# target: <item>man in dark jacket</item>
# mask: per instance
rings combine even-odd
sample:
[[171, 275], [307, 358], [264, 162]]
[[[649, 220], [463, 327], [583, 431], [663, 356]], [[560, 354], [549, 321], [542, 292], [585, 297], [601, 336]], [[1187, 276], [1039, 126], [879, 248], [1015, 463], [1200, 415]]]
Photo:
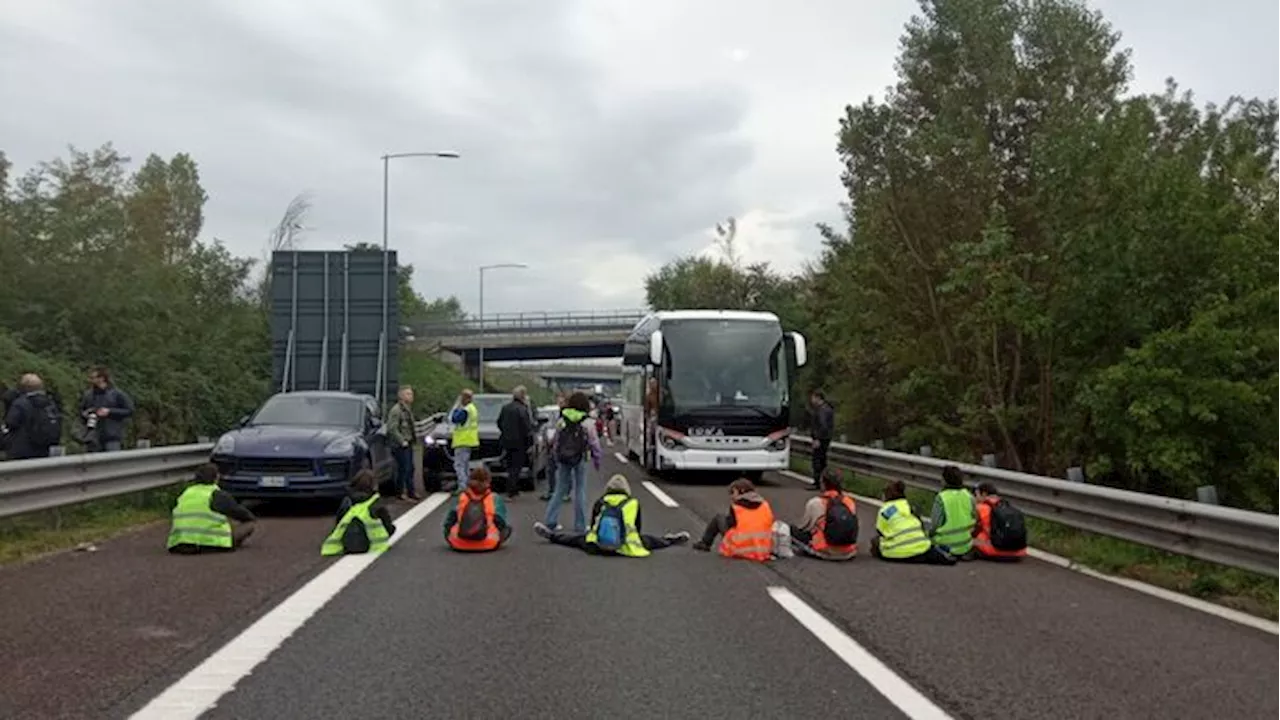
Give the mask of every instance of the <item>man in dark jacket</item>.
[[527, 392], [525, 386], [517, 386], [513, 391], [513, 398], [501, 409], [497, 422], [499, 433], [499, 444], [506, 458], [507, 482], [507, 496], [513, 499], [519, 495], [518, 484], [521, 471], [529, 465], [529, 448], [534, 445], [534, 435], [535, 427], [532, 413], [527, 401]]
[[86, 450], [90, 452], [115, 451], [122, 449], [126, 421], [134, 414], [134, 406], [130, 397], [112, 384], [108, 369], [100, 366], [92, 369], [89, 375], [90, 388], [83, 394], [80, 405], [80, 414], [86, 425]]
[[17, 394], [8, 404], [2, 421], [6, 431], [6, 458], [13, 460], [44, 458], [49, 456], [51, 447], [59, 442], [61, 431], [61, 414], [52, 398], [45, 391], [42, 379], [34, 374], [25, 374], [20, 380]]
[[821, 390], [816, 389], [811, 392], [810, 399], [812, 434], [813, 443], [811, 458], [811, 469], [813, 480], [812, 489], [819, 489], [822, 476], [827, 467], [827, 461], [829, 449], [834, 433], [834, 409]]

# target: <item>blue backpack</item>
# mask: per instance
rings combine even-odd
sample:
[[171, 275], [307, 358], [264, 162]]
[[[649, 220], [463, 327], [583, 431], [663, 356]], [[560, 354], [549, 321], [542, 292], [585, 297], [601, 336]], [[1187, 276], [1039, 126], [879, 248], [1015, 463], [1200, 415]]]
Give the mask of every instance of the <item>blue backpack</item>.
[[605, 502], [596, 529], [596, 544], [601, 550], [617, 552], [626, 542], [626, 526], [623, 509], [628, 503], [635, 502], [635, 498], [628, 498], [616, 505]]

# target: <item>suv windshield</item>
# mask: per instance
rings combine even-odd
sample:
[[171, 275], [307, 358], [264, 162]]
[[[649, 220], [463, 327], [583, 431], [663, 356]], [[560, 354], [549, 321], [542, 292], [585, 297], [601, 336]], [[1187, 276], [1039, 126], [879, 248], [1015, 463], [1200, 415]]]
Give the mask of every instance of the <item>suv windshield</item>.
[[249, 425], [310, 425], [344, 427], [359, 427], [362, 416], [363, 404], [359, 398], [348, 398], [283, 394], [270, 398], [254, 416]]
[[478, 410], [478, 421], [481, 423], [492, 423], [496, 422], [502, 407], [513, 399], [509, 396], [503, 395], [477, 395], [472, 399]]
[[663, 402], [676, 416], [707, 408], [741, 407], [753, 412], [778, 415], [788, 403], [789, 384], [784, 339], [780, 325], [774, 322], [708, 319], [676, 321], [663, 324], [663, 330], [668, 380], [664, 383]]

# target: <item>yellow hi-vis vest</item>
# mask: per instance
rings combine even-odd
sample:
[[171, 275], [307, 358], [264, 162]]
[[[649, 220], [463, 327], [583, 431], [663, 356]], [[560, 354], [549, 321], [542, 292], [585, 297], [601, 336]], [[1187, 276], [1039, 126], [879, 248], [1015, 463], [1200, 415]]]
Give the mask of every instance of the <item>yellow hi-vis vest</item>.
[[885, 504], [877, 515], [876, 528], [881, 537], [879, 546], [882, 557], [894, 559], [914, 557], [928, 551], [932, 544], [925, 534], [921, 521], [912, 513], [907, 499], [896, 499]]
[[942, 489], [937, 496], [942, 503], [945, 515], [943, 526], [934, 529], [933, 542], [953, 555], [962, 555], [968, 553], [972, 546], [972, 531], [976, 521], [973, 497], [968, 490], [961, 488]]
[[[639, 501], [631, 496], [619, 493], [611, 493], [603, 496], [603, 502], [614, 507], [621, 506], [625, 529], [625, 537], [624, 544], [616, 551], [620, 555], [631, 557], [648, 557], [651, 553], [644, 545], [636, 525], [636, 521], [639, 510]], [[597, 517], [586, 537], [587, 543], [596, 544], [598, 539], [598, 526], [601, 518]]]
[[210, 504], [213, 494], [218, 489], [215, 483], [193, 484], [186, 488], [176, 501], [171, 517], [171, 528], [168, 538], [168, 549], [179, 545], [192, 545], [228, 549], [233, 547], [232, 526], [226, 516], [211, 509]]
[[353, 522], [359, 522], [363, 524], [369, 543], [369, 553], [383, 553], [388, 547], [389, 537], [388, 532], [380, 520], [371, 514], [372, 505], [380, 499], [379, 494], [375, 493], [367, 500], [350, 507], [330, 534], [323, 542], [321, 552], [322, 556], [340, 555], [344, 553], [343, 538], [348, 526]]
[[[459, 448], [457, 447], [475, 448], [480, 446], [479, 434], [478, 410], [474, 403], [468, 403], [464, 409], [467, 415], [466, 422], [454, 428], [450, 447]], [[464, 478], [458, 481], [463, 482]]]

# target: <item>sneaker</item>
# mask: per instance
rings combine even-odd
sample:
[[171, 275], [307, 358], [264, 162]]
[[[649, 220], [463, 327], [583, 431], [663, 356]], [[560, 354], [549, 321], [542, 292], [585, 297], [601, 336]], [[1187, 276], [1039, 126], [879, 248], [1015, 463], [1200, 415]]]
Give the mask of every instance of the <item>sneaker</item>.
[[539, 496], [540, 501], [546, 502], [550, 501], [552, 497], [550, 493], [545, 493]]
[[680, 532], [666, 533], [663, 537], [664, 539], [674, 545], [680, 545], [689, 541], [691, 536], [687, 531], [678, 531]]
[[536, 534], [544, 538], [549, 538], [553, 532], [545, 523], [539, 521], [534, 523], [533, 529]]
[[691, 545], [691, 548], [698, 551], [709, 552], [711, 549], [709, 545], [700, 540]]

